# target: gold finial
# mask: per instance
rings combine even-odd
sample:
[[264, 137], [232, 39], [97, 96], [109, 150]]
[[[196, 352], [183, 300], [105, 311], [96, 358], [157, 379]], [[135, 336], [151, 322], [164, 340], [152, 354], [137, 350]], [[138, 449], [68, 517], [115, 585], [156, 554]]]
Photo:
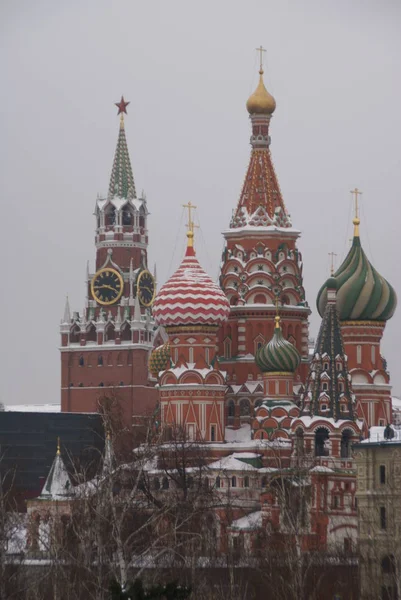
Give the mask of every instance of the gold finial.
[[188, 203], [183, 205], [183, 207], [188, 209], [188, 219], [187, 228], [188, 226], [187, 235], [188, 240], [187, 245], [189, 247], [193, 247], [194, 229], [196, 227], [197, 227], [194, 223], [192, 217], [192, 210], [194, 210], [198, 207], [194, 205], [189, 201]]
[[56, 454], [59, 455], [61, 454], [60, 443], [60, 438], [58, 435], [57, 440], [57, 449]]
[[356, 188], [350, 192], [354, 197], [355, 207], [355, 215], [353, 220], [354, 228], [354, 237], [359, 237], [359, 227], [360, 221], [358, 213], [358, 195], [362, 195], [362, 192], [357, 189], [359, 188]]
[[124, 115], [125, 114], [121, 113], [120, 118], [120, 129], [124, 129]]
[[337, 257], [337, 254], [333, 252], [328, 253], [328, 254], [331, 258], [330, 274], [333, 275], [334, 273], [334, 257]]
[[259, 48], [256, 48], [256, 51], [259, 52], [260, 56], [260, 68], [259, 72], [262, 76], [263, 72], [263, 52], [266, 52], [266, 48], [265, 50], [261, 45]]
[[276, 308], [275, 325], [275, 330], [280, 329], [281, 329], [280, 323], [279, 306], [279, 299], [278, 295], [276, 295], [275, 304]]
[[259, 74], [260, 76], [258, 85], [254, 93], [249, 98], [246, 105], [248, 111], [250, 115], [259, 114], [272, 115], [276, 107], [276, 103], [274, 98], [267, 90], [264, 84], [263, 77], [263, 52], [267, 51], [261, 46], [255, 50], [260, 53], [260, 63]]

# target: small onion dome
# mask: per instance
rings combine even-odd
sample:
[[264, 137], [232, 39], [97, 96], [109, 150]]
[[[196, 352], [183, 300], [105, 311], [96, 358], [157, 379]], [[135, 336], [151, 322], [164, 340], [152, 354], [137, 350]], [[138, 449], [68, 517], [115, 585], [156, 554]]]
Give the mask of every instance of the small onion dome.
[[286, 340], [283, 336], [280, 324], [280, 317], [277, 315], [275, 319], [276, 323], [273, 338], [258, 350], [255, 359], [256, 363], [262, 372], [295, 372], [300, 363], [301, 359], [299, 353], [292, 343]]
[[367, 258], [361, 246], [359, 235], [355, 235], [350, 251], [342, 264], [333, 276], [329, 278], [319, 291], [317, 298], [317, 306], [320, 316], [323, 317], [327, 300], [327, 290], [331, 281], [335, 279], [337, 287], [336, 305], [340, 320], [364, 320], [385, 321], [392, 317], [395, 311], [397, 300], [395, 292], [391, 285], [376, 271]]
[[170, 346], [168, 342], [164, 344], [159, 346], [153, 350], [150, 356], [149, 361], [149, 369], [151, 373], [154, 377], [157, 377], [159, 372], [166, 370], [170, 366], [171, 362], [171, 357]]
[[264, 84], [263, 77], [263, 71], [261, 68], [259, 72], [260, 76], [258, 85], [255, 91], [249, 98], [246, 105], [247, 110], [251, 114], [262, 114], [271, 115], [274, 111], [276, 107], [276, 102], [274, 98], [267, 90]]
[[185, 256], [180, 266], [172, 276], [161, 288], [154, 301], [152, 312], [157, 323], [167, 327], [173, 327], [183, 325], [218, 325], [227, 320], [230, 309], [229, 302], [221, 289], [204, 271], [197, 260], [192, 243], [193, 233], [188, 232], [188, 245]]

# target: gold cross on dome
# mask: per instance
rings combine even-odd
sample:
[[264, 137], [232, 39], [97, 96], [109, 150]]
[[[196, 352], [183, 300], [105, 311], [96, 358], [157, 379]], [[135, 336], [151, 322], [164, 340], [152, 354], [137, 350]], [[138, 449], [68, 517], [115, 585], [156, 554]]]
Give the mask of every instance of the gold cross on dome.
[[188, 221], [187, 226], [189, 231], [193, 233], [194, 232], [194, 228], [196, 227], [192, 219], [192, 210], [195, 210], [198, 206], [194, 205], [189, 201], [188, 203], [183, 205], [183, 207], [188, 209]]
[[263, 68], [263, 52], [266, 52], [266, 48], [265, 50], [261, 45], [259, 48], [256, 48], [257, 52], [259, 52], [260, 56], [260, 69], [262, 72]]
[[334, 273], [334, 257], [337, 257], [337, 254], [333, 252], [331, 252], [327, 254], [331, 257], [331, 261], [330, 274], [333, 275]]
[[354, 197], [355, 207], [355, 218], [358, 218], [358, 195], [362, 195], [362, 192], [357, 189], [359, 188], [356, 188], [350, 192]]

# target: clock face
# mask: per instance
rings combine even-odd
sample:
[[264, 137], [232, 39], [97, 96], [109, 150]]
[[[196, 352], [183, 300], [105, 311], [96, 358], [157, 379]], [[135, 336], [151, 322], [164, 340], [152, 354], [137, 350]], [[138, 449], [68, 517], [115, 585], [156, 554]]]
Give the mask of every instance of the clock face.
[[155, 287], [155, 282], [153, 277], [149, 271], [145, 270], [139, 274], [137, 282], [137, 294], [140, 302], [143, 306], [148, 307], [152, 304], [154, 299], [156, 290]]
[[122, 295], [124, 286], [122, 277], [120, 273], [114, 269], [108, 268], [102, 268], [94, 276], [91, 283], [91, 289], [92, 295], [97, 302], [102, 305], [110, 305], [118, 301]]

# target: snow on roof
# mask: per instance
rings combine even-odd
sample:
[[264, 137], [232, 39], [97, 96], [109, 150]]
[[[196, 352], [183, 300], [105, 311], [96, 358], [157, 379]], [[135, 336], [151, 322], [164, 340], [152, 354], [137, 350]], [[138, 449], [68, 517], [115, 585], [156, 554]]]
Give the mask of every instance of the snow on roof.
[[244, 424], [238, 429], [232, 429], [228, 427], [225, 428], [225, 441], [230, 442], [244, 442], [251, 441], [251, 428], [249, 424]]
[[[310, 427], [315, 423], [319, 421], [330, 423], [336, 427], [341, 427], [345, 423], [350, 423], [349, 419], [340, 419], [336, 421], [333, 417], [313, 416], [315, 417], [307, 416], [303, 416], [295, 417], [294, 420], [299, 420], [303, 422], [306, 427]], [[362, 428], [362, 422], [359, 420], [355, 420], [356, 425]]]
[[16, 405], [10, 404], [5, 406], [3, 410], [10, 412], [34, 412], [53, 413], [60, 412], [61, 408], [60, 403], [56, 403], [52, 404], [14, 404]]
[[384, 434], [386, 427], [382, 426], [374, 426], [369, 429], [369, 438], [365, 439], [360, 442], [361, 444], [365, 444], [381, 442], [390, 443], [395, 443], [393, 442], [400, 443], [401, 441], [401, 430], [396, 429], [391, 424], [390, 427], [394, 433], [394, 437], [391, 439], [386, 439]]
[[318, 465], [318, 466], [315, 467], [311, 469], [310, 468], [310, 472], [318, 472], [323, 473], [334, 472], [334, 470], [328, 467]]
[[[240, 455], [239, 453], [235, 453], [214, 462], [208, 465], [208, 468], [221, 471], [227, 470], [232, 471], [258, 471], [258, 469], [249, 464], [238, 459]], [[247, 452], [243, 454], [248, 454]]]
[[262, 526], [262, 511], [256, 511], [238, 519], [234, 520], [231, 525], [231, 529], [242, 530], [251, 530], [259, 528]]

